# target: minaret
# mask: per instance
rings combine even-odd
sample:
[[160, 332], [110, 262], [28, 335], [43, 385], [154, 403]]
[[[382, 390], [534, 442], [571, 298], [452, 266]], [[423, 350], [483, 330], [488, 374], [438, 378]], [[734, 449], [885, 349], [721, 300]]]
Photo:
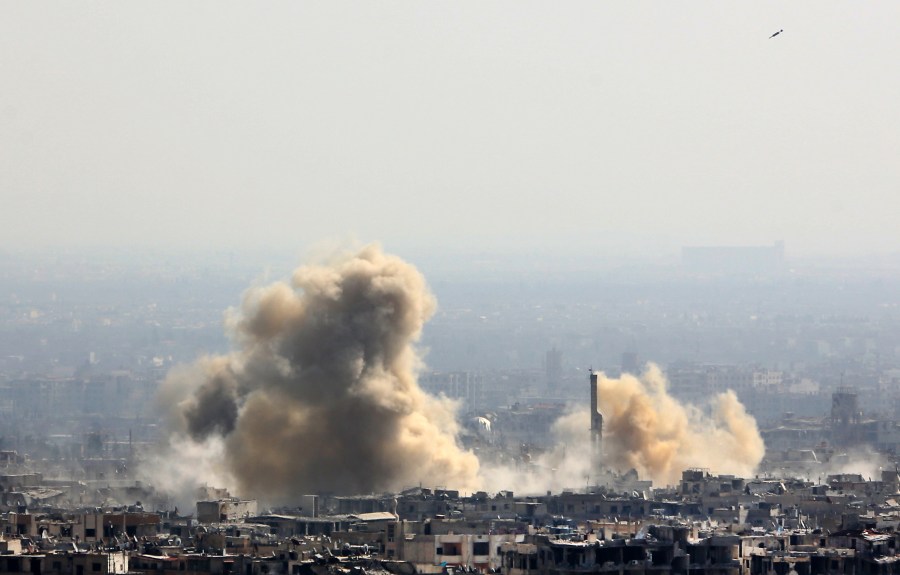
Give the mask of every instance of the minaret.
[[598, 374], [591, 369], [590, 374], [591, 408], [591, 443], [593, 464], [596, 469], [598, 465], [602, 449], [602, 436], [603, 418], [600, 412], [599, 405]]

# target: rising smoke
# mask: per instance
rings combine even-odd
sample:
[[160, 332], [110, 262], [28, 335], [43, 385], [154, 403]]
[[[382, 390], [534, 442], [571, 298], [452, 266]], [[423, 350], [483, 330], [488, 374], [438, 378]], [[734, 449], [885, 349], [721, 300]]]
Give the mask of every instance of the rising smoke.
[[420, 361], [414, 346], [424, 323], [435, 310], [435, 301], [420, 274], [412, 266], [372, 245], [323, 265], [300, 267], [291, 280], [247, 291], [241, 309], [232, 312], [227, 321], [237, 349], [229, 355], [205, 358], [190, 367], [173, 372], [165, 382], [163, 397], [171, 418], [173, 446], [182, 451], [186, 445], [203, 446], [225, 465], [215, 480], [238, 489], [241, 495], [282, 502], [307, 492], [363, 493], [398, 489], [419, 483], [471, 489], [477, 486], [479, 465], [476, 456], [457, 447], [454, 404], [422, 393], [415, 380]]
[[[602, 483], [601, 473], [607, 470], [624, 472], [634, 468], [642, 479], [651, 479], [655, 485], [672, 485], [678, 483], [682, 471], [689, 468], [708, 468], [712, 473], [751, 476], [765, 455], [765, 447], [753, 417], [748, 414], [733, 392], [722, 393], [712, 398], [708, 406], [697, 407], [683, 404], [669, 394], [665, 377], [657, 366], [650, 363], [640, 377], [625, 373], [619, 378], [609, 378], [601, 373], [598, 381], [601, 411], [604, 417], [601, 469], [591, 469], [590, 412], [583, 406], [573, 409], [558, 420], [554, 427], [559, 447], [536, 459], [536, 466], [544, 477], [551, 477], [554, 487], [574, 487], [593, 480]], [[541, 488], [530, 479], [526, 478], [519, 482], [519, 487], [532, 492]]]
[[[281, 282], [247, 291], [240, 309], [228, 313], [228, 324], [236, 349], [228, 355], [208, 357], [171, 372], [160, 394], [170, 420], [169, 449], [146, 466], [162, 489], [181, 492], [184, 501], [191, 501], [187, 493], [201, 483], [230, 487], [241, 495], [285, 503], [304, 493], [360, 493], [395, 491], [415, 484], [442, 485], [466, 491], [482, 488], [534, 492], [582, 485], [599, 471], [591, 468], [590, 421], [586, 408], [574, 409], [554, 425], [559, 446], [524, 466], [512, 467], [483, 462], [457, 445], [456, 405], [423, 393], [415, 381], [421, 363], [415, 345], [425, 321], [432, 315], [436, 304], [421, 275], [410, 265], [371, 246], [323, 264], [298, 268], [290, 283]], [[599, 377], [599, 389], [604, 420], [603, 469], [619, 471], [637, 470], [641, 477], [660, 485], [676, 483], [683, 469], [703, 466], [717, 473], [751, 474], [764, 455], [764, 445], [754, 422], [732, 392], [714, 398], [707, 412], [681, 404], [667, 392], [665, 377], [651, 364], [641, 376]]]
[[666, 380], [657, 366], [651, 364], [639, 378], [627, 373], [617, 379], [600, 376], [598, 385], [604, 417], [605, 459], [610, 465], [621, 468], [634, 468], [658, 484], [675, 484], [684, 468], [709, 468], [712, 472], [746, 476], [751, 475], [765, 454], [765, 447], [754, 418], [748, 414], [733, 392], [721, 393], [711, 399], [708, 416], [702, 409], [680, 403], [668, 393]]

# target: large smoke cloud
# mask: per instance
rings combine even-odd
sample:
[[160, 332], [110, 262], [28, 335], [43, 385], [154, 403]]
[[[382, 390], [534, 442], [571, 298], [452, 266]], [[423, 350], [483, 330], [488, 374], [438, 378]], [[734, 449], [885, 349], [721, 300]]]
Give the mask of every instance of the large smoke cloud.
[[[554, 425], [559, 447], [529, 465], [535, 473], [485, 462], [480, 466], [475, 454], [458, 448], [455, 404], [423, 393], [415, 381], [420, 364], [415, 345], [425, 321], [432, 315], [436, 304], [421, 275], [410, 265], [372, 245], [324, 264], [297, 269], [290, 283], [281, 282], [247, 291], [242, 306], [227, 317], [236, 350], [228, 355], [207, 357], [170, 373], [161, 393], [170, 421], [169, 450], [146, 466], [161, 488], [179, 492], [181, 501], [191, 502], [190, 491], [201, 483], [231, 487], [241, 495], [285, 503], [304, 493], [359, 493], [397, 490], [414, 484], [441, 485], [469, 492], [482, 487], [536, 492], [580, 485], [592, 478], [601, 482], [597, 469], [591, 469], [590, 422], [586, 406], [573, 410]], [[731, 392], [713, 398], [707, 411], [683, 405], [669, 395], [663, 374], [652, 363], [641, 376], [599, 377], [600, 408], [604, 416], [603, 468], [618, 471], [633, 469], [658, 485], [676, 483], [685, 468], [706, 467], [716, 473], [751, 474], [765, 453], [755, 422]]]
[[553, 428], [558, 446], [536, 458], [529, 472], [485, 464], [481, 473], [492, 488], [508, 488], [536, 494], [548, 489], [576, 488], [588, 484], [605, 484], [607, 472], [624, 472], [634, 468], [642, 479], [649, 479], [658, 486], [678, 484], [683, 470], [691, 468], [707, 468], [718, 474], [752, 475], [765, 454], [765, 447], [753, 417], [747, 413], [733, 392], [718, 394], [703, 409], [683, 404], [668, 393], [666, 379], [657, 366], [650, 364], [641, 376], [625, 374], [620, 378], [599, 377], [600, 408], [604, 418], [602, 450], [598, 468], [592, 468], [592, 448], [590, 438], [590, 415], [586, 406], [576, 406], [556, 421]]
[[454, 405], [423, 393], [415, 382], [419, 361], [414, 345], [424, 324], [436, 307], [422, 276], [412, 266], [372, 245], [328, 264], [296, 269], [290, 284], [281, 282], [247, 291], [241, 309], [231, 313], [228, 321], [236, 345], [233, 354], [206, 358], [169, 376], [163, 388], [175, 432], [173, 442], [182, 448], [187, 443], [217, 446], [227, 470], [219, 480], [233, 479], [241, 494], [278, 501], [308, 492], [361, 493], [397, 489], [419, 483], [449, 485], [462, 489], [477, 488], [478, 458], [457, 446]]
[[748, 414], [734, 393], [730, 391], [711, 398], [708, 415], [696, 408], [682, 404], [668, 393], [666, 380], [657, 366], [650, 364], [641, 377], [625, 374], [617, 379], [601, 376], [598, 383], [604, 422], [604, 448], [606, 461], [616, 468], [636, 468], [656, 483], [672, 484], [678, 481], [683, 470], [689, 468], [708, 468], [714, 472], [750, 476], [765, 455], [765, 447], [754, 418]]

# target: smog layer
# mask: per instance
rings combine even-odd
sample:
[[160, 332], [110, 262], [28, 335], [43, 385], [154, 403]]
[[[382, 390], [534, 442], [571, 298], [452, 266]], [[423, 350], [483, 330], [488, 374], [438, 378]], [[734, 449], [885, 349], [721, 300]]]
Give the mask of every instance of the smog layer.
[[290, 283], [281, 282], [247, 291], [240, 309], [230, 312], [228, 322], [236, 350], [228, 355], [203, 358], [191, 367], [172, 373], [165, 383], [163, 398], [173, 424], [172, 457], [184, 452], [185, 444], [204, 445], [213, 451], [221, 450], [225, 471], [215, 479], [223, 482], [232, 479], [242, 495], [284, 500], [299, 493], [329, 492], [358, 493], [401, 489], [417, 483], [452, 485], [463, 490], [476, 487], [479, 465], [476, 456], [457, 447], [454, 404], [422, 393], [415, 380], [420, 361], [414, 345], [436, 305], [421, 275], [412, 266], [373, 245], [325, 264], [297, 268]]

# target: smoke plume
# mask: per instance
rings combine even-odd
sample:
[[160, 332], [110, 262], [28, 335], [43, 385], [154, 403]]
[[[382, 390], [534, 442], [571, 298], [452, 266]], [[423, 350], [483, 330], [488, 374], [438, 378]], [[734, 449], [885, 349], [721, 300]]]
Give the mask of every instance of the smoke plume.
[[689, 468], [709, 468], [712, 472], [749, 476], [764, 457], [765, 447], [753, 417], [748, 414], [734, 393], [730, 391], [712, 397], [708, 416], [700, 409], [682, 404], [668, 393], [666, 380], [657, 366], [650, 364], [640, 378], [626, 373], [616, 380], [602, 375], [599, 379], [600, 406], [604, 417], [604, 458], [608, 465], [621, 469], [633, 468], [657, 484], [672, 484], [678, 481], [683, 470]]
[[527, 471], [485, 463], [482, 470], [486, 483], [493, 488], [506, 488], [530, 493], [608, 483], [608, 472], [625, 472], [634, 468], [642, 479], [651, 479], [656, 486], [677, 484], [685, 468], [708, 468], [712, 473], [751, 476], [764, 456], [765, 448], [753, 417], [747, 413], [733, 392], [718, 394], [704, 410], [683, 404], [668, 393], [665, 377], [656, 365], [648, 364], [646, 371], [639, 377], [627, 374], [616, 380], [599, 374], [600, 409], [604, 418], [601, 461], [599, 469], [592, 467], [592, 448], [590, 438], [590, 415], [587, 406], [574, 406], [554, 423], [555, 448], [538, 456]]
[[191, 367], [173, 372], [164, 384], [164, 397], [175, 431], [172, 443], [220, 444], [225, 471], [219, 480], [233, 480], [241, 495], [283, 502], [305, 492], [364, 493], [398, 489], [419, 483], [449, 485], [462, 489], [476, 488], [479, 466], [476, 456], [457, 447], [454, 403], [423, 394], [415, 380], [420, 361], [414, 346], [423, 325], [435, 310], [435, 301], [420, 274], [412, 266], [372, 245], [325, 265], [301, 267], [294, 272], [292, 280], [249, 290], [240, 309], [229, 313], [228, 322], [236, 350], [228, 355], [204, 358]]

